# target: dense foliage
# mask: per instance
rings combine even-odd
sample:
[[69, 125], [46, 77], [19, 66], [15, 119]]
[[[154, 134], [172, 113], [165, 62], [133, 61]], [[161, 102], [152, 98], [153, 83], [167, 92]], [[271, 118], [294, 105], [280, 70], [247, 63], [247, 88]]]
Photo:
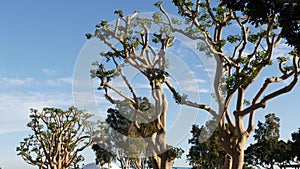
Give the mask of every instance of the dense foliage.
[[[115, 109], [111, 108], [107, 109], [107, 114], [106, 123], [102, 123], [100, 128], [103, 129], [99, 131], [106, 131], [103, 133], [99, 133], [98, 143], [93, 145], [92, 148], [96, 154], [96, 162], [101, 166], [107, 163], [117, 160], [120, 162], [122, 168], [126, 168], [133, 167], [138, 169], [142, 169], [149, 166], [149, 161], [148, 157], [152, 157], [151, 150], [151, 146], [143, 139], [146, 139], [156, 132], [152, 121], [147, 123], [142, 121], [138, 122], [133, 119], [139, 118], [137, 114], [132, 112], [135, 110], [130, 108], [127, 101], [123, 101], [117, 104]], [[147, 98], [139, 98], [140, 105], [147, 116], [152, 117], [154, 112], [153, 107]], [[180, 158], [183, 153], [183, 149], [175, 147], [170, 147], [166, 154], [171, 159]], [[135, 127], [134, 122], [139, 124], [140, 128]]]
[[[192, 128], [191, 132], [192, 134], [192, 138], [188, 141], [191, 146], [191, 147], [188, 154], [187, 155], [187, 161], [188, 159], [190, 165], [195, 169], [209, 169], [214, 168], [219, 169], [223, 166], [225, 158], [226, 153], [223, 148], [219, 140], [219, 133], [218, 128], [215, 130], [210, 129], [212, 128], [207, 127], [208, 126], [210, 121], [208, 121], [206, 127], [205, 126], [199, 127], [197, 125], [193, 125]], [[214, 126], [213, 129], [215, 129]]]
[[92, 116], [83, 110], [79, 110], [75, 107], [71, 107], [66, 111], [56, 108], [45, 108], [41, 111], [31, 109], [30, 119], [32, 120], [26, 125], [34, 132], [24, 139], [16, 149], [19, 155], [28, 163], [32, 165], [37, 166], [42, 169], [66, 169], [71, 167], [77, 169], [81, 167], [77, 164], [83, 160], [83, 157], [79, 153], [92, 144], [93, 130], [93, 124], [87, 120]]
[[299, 127], [298, 131], [291, 134], [292, 138], [292, 140], [293, 142], [292, 141], [293, 155], [298, 159], [296, 160], [300, 161], [300, 129]]
[[[286, 39], [288, 44], [295, 47], [299, 49], [300, 45], [299, 38], [300, 40], [300, 26], [299, 22], [300, 18], [300, 3], [296, 1], [282, 1], [260, 0], [240, 0], [236, 1], [228, 0], [222, 0], [226, 5], [230, 9], [243, 12], [247, 16], [249, 16], [249, 21], [257, 27], [265, 24], [269, 22], [270, 18], [274, 18], [277, 25], [274, 25], [281, 28], [280, 35]], [[274, 16], [279, 16], [276, 18]]]
[[258, 127], [255, 131], [254, 138], [256, 141], [256, 143], [252, 144], [246, 149], [245, 154], [245, 164], [254, 166], [258, 167], [261, 166], [265, 168], [274, 168], [275, 165], [280, 166], [278, 165], [289, 163], [293, 160], [291, 141], [286, 142], [279, 139], [280, 123], [279, 124], [280, 119], [274, 114], [269, 114], [265, 116], [265, 122], [263, 123], [259, 121], [258, 123]]

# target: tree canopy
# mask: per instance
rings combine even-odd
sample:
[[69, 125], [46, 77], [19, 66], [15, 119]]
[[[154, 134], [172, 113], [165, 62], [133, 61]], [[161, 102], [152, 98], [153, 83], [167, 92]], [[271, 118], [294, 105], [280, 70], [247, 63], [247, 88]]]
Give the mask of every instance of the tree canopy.
[[[86, 34], [87, 38], [97, 38], [110, 49], [107, 51], [102, 51], [100, 56], [105, 57], [106, 61], [101, 63], [95, 62], [92, 64], [97, 67], [91, 71], [91, 76], [100, 80], [98, 89], [102, 91], [109, 102], [117, 107], [120, 110], [109, 109], [109, 120], [117, 120], [116, 112], [119, 111], [121, 113], [127, 112], [126, 117], [130, 120], [121, 125], [108, 121], [112, 128], [117, 128], [120, 133], [131, 137], [135, 136], [142, 137], [147, 144], [149, 161], [153, 168], [171, 168], [176, 157], [180, 149], [174, 148], [166, 143], [166, 121], [168, 110], [168, 102], [163, 89], [163, 85], [168, 79], [168, 74], [165, 70], [168, 64], [165, 55], [167, 48], [171, 46], [174, 40], [172, 33], [167, 25], [160, 23], [161, 19], [161, 15], [155, 13], [152, 18], [139, 17], [137, 11], [133, 14], [126, 17], [120, 9], [114, 12], [118, 17], [115, 24], [109, 24], [106, 20], [96, 25], [96, 30], [94, 34]], [[136, 84], [132, 84], [129, 80], [130, 74], [124, 73], [127, 65], [139, 72], [143, 77], [143, 83], [149, 87], [141, 93], [136, 90]], [[113, 85], [113, 82], [118, 80], [125, 86], [123, 90]], [[149, 32], [153, 25], [159, 26], [156, 33]], [[150, 95], [151, 98], [146, 98], [145, 95]], [[117, 41], [117, 45], [112, 43]], [[126, 109], [131, 111], [121, 111]], [[127, 126], [128, 122], [131, 125]]]
[[269, 114], [268, 113], [265, 117], [265, 122], [263, 123], [260, 121], [259, 120], [257, 125], [258, 127], [259, 128], [255, 129], [254, 139], [257, 141], [275, 139], [273, 140], [278, 140], [280, 136], [279, 132], [280, 130], [280, 121], [279, 117], [278, 117], [273, 113]]
[[265, 116], [265, 122], [263, 123], [259, 121], [258, 123], [258, 127], [255, 131], [254, 138], [256, 141], [256, 143], [252, 144], [246, 149], [245, 154], [245, 164], [254, 166], [258, 167], [261, 166], [265, 168], [274, 168], [275, 165], [280, 166], [278, 165], [290, 163], [293, 159], [291, 143], [290, 141], [286, 142], [279, 139], [280, 123], [279, 124], [280, 119], [272, 113]]
[[32, 165], [37, 166], [42, 169], [66, 169], [72, 167], [75, 169], [79, 168], [78, 163], [82, 161], [83, 157], [79, 153], [92, 144], [93, 130], [93, 124], [87, 120], [91, 117], [91, 115], [82, 110], [80, 110], [74, 107], [70, 107], [68, 110], [64, 111], [58, 108], [45, 108], [41, 111], [31, 109], [30, 119], [32, 120], [26, 125], [34, 132], [24, 139], [16, 149], [19, 155], [28, 163]]
[[299, 162], [300, 160], [300, 129], [299, 127], [298, 131], [291, 134], [293, 143], [292, 144], [293, 149], [293, 153]]
[[[205, 127], [203, 126], [199, 128], [197, 125], [193, 125], [192, 128], [191, 132], [192, 134], [192, 138], [188, 141], [191, 146], [188, 154], [187, 155], [187, 159], [194, 169], [200, 168], [203, 169], [210, 169], [212, 168], [219, 169], [223, 166], [225, 159], [226, 152], [224, 150], [219, 140], [219, 134], [218, 127], [214, 131], [215, 127], [209, 127], [209, 122], [215, 124], [215, 122], [208, 121], [206, 126]], [[209, 138], [206, 140], [207, 136]]]
[[[249, 17], [249, 22], [253, 24], [257, 27], [265, 24], [270, 22], [270, 18], [276, 19], [275, 26], [281, 28], [280, 35], [285, 38], [288, 44], [295, 47], [299, 50], [300, 44], [299, 40], [300, 36], [300, 26], [299, 22], [300, 18], [300, 7], [299, 2], [294, 1], [281, 1], [259, 0], [240, 0], [236, 1], [226, 0], [221, 1], [226, 4], [227, 7], [235, 11], [240, 11]], [[273, 17], [278, 16], [277, 19]]]

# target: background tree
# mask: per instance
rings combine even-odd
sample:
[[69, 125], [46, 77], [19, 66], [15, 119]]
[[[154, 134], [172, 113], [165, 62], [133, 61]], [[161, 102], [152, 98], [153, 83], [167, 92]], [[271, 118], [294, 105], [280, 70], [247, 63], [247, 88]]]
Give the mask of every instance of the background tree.
[[[111, 127], [112, 131], [111, 131], [115, 145], [117, 149], [118, 160], [124, 168], [128, 168], [133, 167], [137, 169], [141, 169], [145, 168], [147, 159], [146, 151], [147, 143], [144, 141], [142, 136], [147, 137], [145, 136], [153, 133], [154, 127], [150, 124], [145, 123], [143, 124], [138, 124], [141, 130], [149, 129], [150, 133], [145, 133], [146, 131], [142, 132], [137, 130], [134, 125], [134, 121], [129, 120], [135, 118], [136, 114], [132, 112], [133, 110], [127, 107], [128, 102], [124, 101], [124, 102], [116, 106], [116, 109], [108, 109], [108, 115], [106, 121], [109, 125]], [[141, 99], [139, 98], [141, 106], [146, 108], [142, 108], [143, 111], [149, 113], [154, 111], [149, 109], [152, 109], [150, 104], [146, 98]], [[139, 134], [143, 132], [143, 135]]]
[[[106, 121], [108, 125], [106, 127], [105, 137], [109, 137], [106, 139], [99, 139], [100, 143], [93, 145], [93, 149], [97, 156], [97, 161], [101, 160], [104, 156], [104, 160], [109, 156], [114, 156], [113, 160], [118, 160], [120, 163], [122, 168], [130, 168], [143, 169], [147, 166], [150, 161], [148, 158], [151, 154], [148, 154], [151, 149], [144, 140], [143, 136], [144, 137], [149, 137], [155, 132], [155, 128], [152, 122], [148, 123], [138, 123], [140, 130], [138, 131], [134, 124], [138, 122], [136, 122], [129, 120], [134, 118], [138, 118], [135, 113], [131, 112], [134, 111], [125, 105], [129, 104], [126, 100], [116, 105], [116, 109], [108, 108]], [[147, 98], [138, 98], [143, 111], [147, 116], [151, 117], [155, 111], [154, 112], [153, 107]], [[181, 149], [177, 148], [170, 148], [169, 152], [168, 157], [176, 158], [180, 157], [183, 153]], [[103, 151], [109, 153], [107, 156], [103, 155]]]
[[291, 162], [293, 158], [292, 151], [291, 142], [285, 142], [281, 140], [279, 142], [280, 119], [272, 113], [265, 116], [265, 122], [263, 123], [259, 121], [258, 123], [258, 127], [255, 131], [254, 138], [257, 142], [255, 144], [251, 144], [245, 151], [245, 162], [246, 164], [258, 167], [261, 166], [265, 168], [271, 168], [273, 169], [275, 165], [280, 166], [278, 165], [285, 164]]
[[96, 164], [103, 168], [105, 164], [109, 165], [113, 162], [116, 161], [116, 154], [113, 153], [114, 147], [112, 140], [113, 140], [111, 134], [108, 130], [109, 130], [109, 128], [105, 122], [98, 121], [94, 124], [97, 125], [97, 130], [94, 131], [94, 139], [92, 147], [92, 149], [95, 153], [96, 159], [95, 157]]
[[79, 110], [75, 107], [71, 107], [66, 111], [56, 108], [45, 108], [40, 112], [37, 110], [31, 109], [30, 119], [32, 120], [26, 125], [34, 132], [24, 139], [16, 149], [19, 155], [29, 164], [37, 166], [41, 169], [66, 169], [72, 166], [75, 168], [78, 167], [78, 162], [83, 161], [79, 153], [92, 144], [93, 128], [93, 124], [87, 120], [92, 116], [83, 110]]
[[[218, 128], [215, 130], [215, 127], [209, 127], [209, 122], [211, 122], [212, 121], [208, 121], [206, 127], [202, 126], [200, 129], [197, 125], [193, 125], [191, 130], [192, 136], [191, 140], [190, 138], [188, 143], [192, 145], [191, 146], [188, 154], [187, 155], [187, 160], [190, 162], [188, 163], [194, 167], [192, 168], [199, 169], [219, 169], [223, 166], [225, 158], [226, 153], [223, 148], [219, 140], [219, 133]], [[214, 122], [212, 122], [212, 124], [217, 124]], [[205, 139], [208, 138], [207, 140]], [[203, 141], [206, 140], [205, 142]]]
[[292, 141], [293, 154], [297, 159], [298, 164], [300, 161], [300, 129], [299, 127], [298, 131], [291, 134], [292, 138], [293, 143]]
[[[92, 148], [95, 153], [96, 157], [96, 164], [100, 166], [102, 169], [105, 164], [107, 164], [109, 166], [111, 162], [115, 161], [116, 159], [116, 155], [113, 154], [110, 148], [108, 151], [106, 146], [108, 145], [98, 144], [94, 144], [93, 143]], [[123, 169], [123, 165], [122, 163], [122, 167]], [[103, 148], [104, 146], [105, 148]]]
[[146, 161], [145, 155], [146, 151], [146, 147], [145, 143], [141, 137], [134, 134], [137, 134], [137, 132], [132, 130], [131, 126], [131, 122], [126, 118], [116, 109], [111, 109], [111, 107], [108, 111], [108, 116], [106, 120], [107, 121], [105, 129], [105, 139], [100, 139], [92, 147], [96, 154], [96, 160], [100, 165], [114, 161], [118, 160], [120, 163], [122, 168], [126, 169], [132, 167], [141, 169], [145, 167]]
[[259, 127], [253, 132], [255, 132], [254, 136], [253, 136], [256, 141], [271, 140], [278, 140], [280, 136], [280, 118], [275, 115], [274, 113], [270, 113], [265, 116], [265, 122], [263, 123], [260, 121], [259, 120], [257, 126]]
[[80, 167], [80, 163], [84, 161], [86, 159], [81, 155], [78, 156], [73, 160], [71, 165], [70, 168], [71, 169], [79, 169], [83, 168], [84, 164], [83, 163]]

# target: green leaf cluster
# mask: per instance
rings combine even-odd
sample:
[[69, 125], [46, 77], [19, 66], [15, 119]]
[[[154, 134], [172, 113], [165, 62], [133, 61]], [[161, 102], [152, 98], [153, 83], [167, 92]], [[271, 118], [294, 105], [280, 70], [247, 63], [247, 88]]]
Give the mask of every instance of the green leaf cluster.
[[295, 47], [299, 49], [300, 45], [300, 33], [299, 29], [300, 25], [299, 26], [300, 14], [300, 3], [295, 1], [280, 1], [258, 0], [222, 0], [228, 9], [235, 11], [240, 11], [249, 17], [249, 22], [258, 27], [262, 25], [270, 22], [274, 22], [274, 29], [278, 29], [278, 25], [281, 28], [280, 33], [282, 37], [286, 38], [288, 44]]
[[101, 80], [101, 84], [99, 89], [103, 89], [100, 87], [104, 85], [102, 84], [108, 82], [112, 80], [112, 78], [114, 78], [120, 75], [120, 74], [116, 69], [106, 70], [103, 64], [99, 64], [98, 62], [95, 62], [92, 64], [98, 67], [97, 69], [94, 69], [90, 71], [91, 75], [92, 78], [96, 78], [96, 77], [100, 79]]
[[228, 35], [226, 40], [231, 43], [235, 43], [241, 40], [241, 36], [237, 34], [238, 35]]

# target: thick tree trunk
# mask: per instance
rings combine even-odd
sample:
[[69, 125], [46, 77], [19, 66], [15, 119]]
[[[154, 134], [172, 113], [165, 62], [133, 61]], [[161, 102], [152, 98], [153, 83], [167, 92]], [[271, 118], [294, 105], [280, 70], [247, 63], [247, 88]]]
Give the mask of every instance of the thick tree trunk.
[[155, 109], [157, 117], [156, 122], [155, 120], [156, 129], [158, 129], [157, 133], [152, 135], [152, 142], [154, 147], [152, 147], [152, 157], [150, 157], [150, 163], [153, 169], [172, 169], [172, 166], [174, 162], [174, 158], [172, 161], [168, 156], [167, 151], [168, 151], [166, 141], [166, 119], [167, 113], [168, 103], [165, 97], [161, 83], [155, 80], [150, 83], [152, 87], [152, 95], [155, 101]]
[[231, 150], [233, 150], [231, 155], [232, 165], [231, 169], [243, 169], [244, 163], [244, 154], [245, 146], [247, 138], [247, 136], [246, 135], [242, 135], [239, 139], [237, 144], [233, 146], [236, 147]]
[[166, 153], [162, 153], [164, 154], [160, 154], [159, 156], [150, 157], [150, 163], [152, 168], [155, 169], [172, 169], [172, 168], [174, 161], [175, 160], [172, 160], [168, 159], [167, 155]]
[[[249, 136], [249, 131], [244, 129], [244, 116], [238, 113], [242, 111], [243, 111], [244, 97], [245, 93], [245, 89], [241, 87], [238, 90], [237, 102], [236, 107], [236, 111], [234, 112], [233, 113], [235, 117], [235, 124], [232, 123], [230, 124], [231, 128], [226, 127], [224, 119], [221, 119], [219, 125], [221, 129], [220, 132], [220, 139], [222, 140], [222, 144], [225, 150], [231, 157], [232, 165], [231, 169], [243, 169], [244, 163], [244, 151], [246, 142]], [[233, 136], [236, 134], [237, 138]], [[231, 165], [227, 165], [228, 168]], [[227, 113], [228, 110], [224, 111]], [[251, 123], [248, 124], [251, 125]]]
[[174, 163], [174, 159], [171, 159], [168, 155], [167, 150], [168, 152], [165, 140], [165, 133], [160, 133], [154, 138], [153, 139], [154, 142], [155, 140], [158, 151], [157, 153], [153, 148], [152, 153], [153, 156], [148, 159], [150, 159], [150, 163], [153, 169], [172, 169], [173, 163]]
[[227, 153], [225, 157], [224, 165], [223, 168], [226, 169], [243, 169], [244, 161], [244, 152], [247, 139], [249, 135], [247, 132], [247, 131], [241, 133], [241, 135], [235, 140], [230, 139], [230, 135], [225, 131], [227, 130], [220, 130], [220, 132], [222, 132], [220, 136], [222, 145]]
[[173, 164], [174, 162], [174, 160], [172, 160], [168, 157], [166, 152], [160, 155], [161, 157], [161, 168], [159, 169], [172, 169]]
[[234, 153], [232, 160], [232, 169], [243, 169], [244, 161], [244, 149], [242, 149]]

